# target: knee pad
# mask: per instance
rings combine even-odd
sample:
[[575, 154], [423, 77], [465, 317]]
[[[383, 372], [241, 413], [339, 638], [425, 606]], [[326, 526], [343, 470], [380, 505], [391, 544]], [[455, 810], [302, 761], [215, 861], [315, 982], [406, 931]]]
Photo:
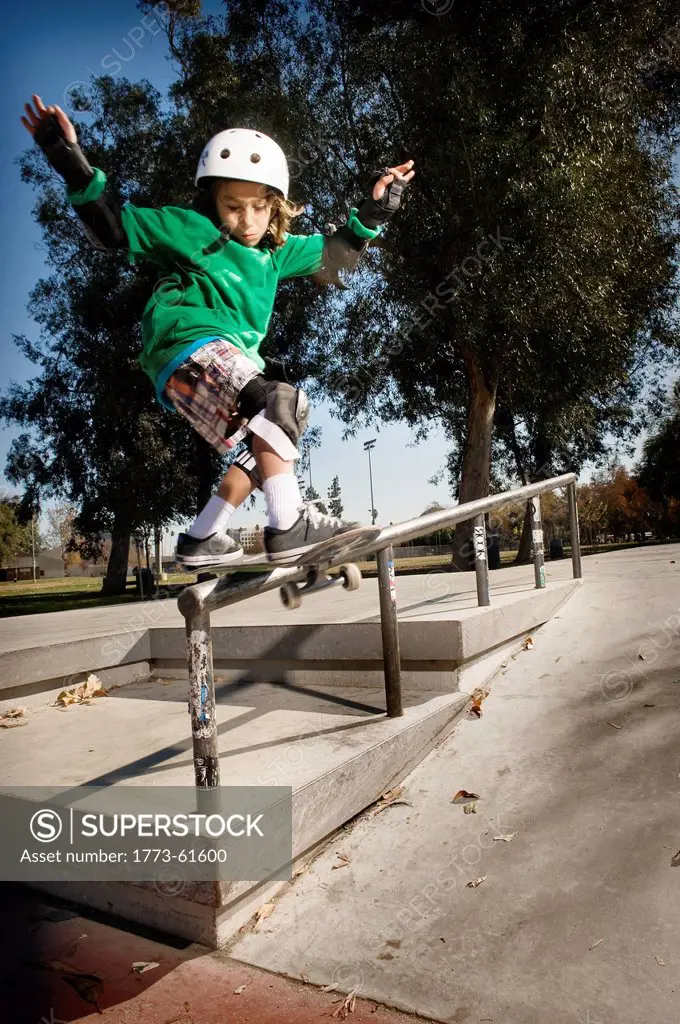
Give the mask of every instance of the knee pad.
[[233, 461], [232, 465], [237, 465], [250, 479], [253, 484], [258, 488], [262, 489], [262, 483], [255, 459], [250, 448], [246, 448]]
[[278, 381], [267, 381], [260, 376], [250, 381], [242, 390], [238, 397], [238, 405], [240, 413], [249, 420], [247, 427], [248, 431], [264, 440], [279, 456], [287, 461], [292, 461], [300, 457], [296, 444], [307, 426], [309, 411], [309, 402], [305, 392], [286, 383]]

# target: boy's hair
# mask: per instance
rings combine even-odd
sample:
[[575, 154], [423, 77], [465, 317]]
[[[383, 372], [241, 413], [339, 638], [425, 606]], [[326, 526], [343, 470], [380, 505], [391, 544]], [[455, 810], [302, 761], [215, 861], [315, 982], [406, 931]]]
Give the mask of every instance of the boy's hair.
[[[273, 249], [282, 246], [285, 241], [284, 235], [289, 232], [292, 219], [300, 215], [304, 212], [305, 207], [284, 199], [275, 189], [267, 188], [263, 197], [272, 201], [272, 210], [268, 227], [262, 241], [267, 240]], [[215, 200], [215, 189], [221, 182], [230, 179], [213, 179], [207, 187], [199, 189], [193, 199], [192, 206], [200, 212], [208, 216], [218, 228], [222, 226], [219, 222]]]

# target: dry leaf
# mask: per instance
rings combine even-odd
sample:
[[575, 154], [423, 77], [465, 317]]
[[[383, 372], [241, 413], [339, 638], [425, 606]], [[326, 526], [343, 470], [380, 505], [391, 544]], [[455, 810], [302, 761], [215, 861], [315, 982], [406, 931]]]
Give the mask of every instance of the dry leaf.
[[519, 831], [516, 831], [510, 834], [494, 836], [493, 839], [495, 841], [503, 841], [507, 843], [512, 841]]
[[671, 860], [671, 866], [676, 867], [680, 867], [680, 849], [673, 857]]
[[295, 868], [292, 875], [293, 878], [300, 876], [308, 870], [309, 866], [307, 863]]
[[346, 854], [338, 852], [336, 855], [341, 862], [331, 866], [333, 870], [341, 868], [348, 866], [351, 862], [350, 858]]
[[646, 655], [645, 655], [640, 652], [638, 652], [638, 658], [641, 660], [647, 660], [647, 659]]
[[78, 686], [68, 690], [61, 691], [56, 700], [55, 704], [65, 707], [75, 703], [92, 703], [91, 698], [96, 696], [99, 697], [107, 695], [107, 690], [102, 687], [100, 679], [95, 674], [90, 674], [84, 682]]
[[321, 987], [320, 991], [326, 993], [336, 991], [338, 987], [338, 982]]
[[620, 730], [623, 728], [619, 725], [608, 721], [607, 724], [611, 726], [611, 727], [615, 729]]
[[0, 715], [0, 719], [13, 719], [22, 717], [27, 714], [27, 708], [23, 707], [16, 707], [7, 710]]
[[534, 642], [532, 637], [527, 637], [524, 641], [524, 650], [532, 650], [534, 647]]
[[590, 951], [597, 947], [598, 946], [605, 941], [603, 937], [601, 939], [597, 941], [592, 945], [589, 948]]
[[475, 888], [485, 881], [488, 876], [481, 876], [476, 879], [469, 881], [466, 885], [466, 887], [471, 888]]
[[159, 963], [155, 962], [132, 962], [132, 970], [139, 974], [142, 974], [149, 970], [159, 967]]
[[300, 977], [304, 984], [308, 984], [309, 982], [309, 977], [307, 974], [300, 972]]
[[242, 994], [242, 992], [246, 989], [247, 985], [248, 984], [244, 984], [239, 986], [233, 990], [233, 994], [238, 995]]
[[464, 804], [463, 809], [464, 813], [467, 814], [477, 813], [476, 802], [472, 802]]
[[28, 725], [28, 722], [17, 719], [10, 719], [8, 720], [0, 720], [0, 728], [9, 729]]
[[342, 1001], [340, 1006], [330, 1015], [334, 1018], [346, 1019], [348, 1012], [354, 1013], [354, 1011], [356, 1000], [357, 988], [355, 987]]
[[464, 803], [473, 800], [478, 800], [482, 798], [477, 794], [469, 792], [461, 788], [454, 796], [451, 802], [456, 803]]
[[272, 914], [275, 908], [275, 903], [269, 902], [261, 906], [257, 912], [256, 919], [256, 928], [264, 920]]
[[655, 959], [657, 963], [661, 966], [666, 967], [666, 965], [664, 961], [659, 957], [655, 955]]

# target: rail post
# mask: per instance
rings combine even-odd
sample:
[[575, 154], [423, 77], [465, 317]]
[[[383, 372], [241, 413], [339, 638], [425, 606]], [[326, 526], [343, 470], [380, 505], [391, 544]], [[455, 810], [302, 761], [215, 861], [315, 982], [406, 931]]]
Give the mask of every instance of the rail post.
[[567, 486], [567, 495], [570, 526], [571, 549], [573, 570], [573, 574], [574, 578], [582, 578], [580, 538], [576, 489], [575, 483], [572, 483]]
[[542, 523], [541, 519], [540, 496], [537, 494], [529, 500], [532, 537], [532, 545], [535, 580], [535, 589], [545, 589], [545, 576]]
[[473, 533], [474, 553], [478, 605], [483, 607], [490, 606], [489, 580], [488, 569], [485, 518], [484, 514], [479, 514], [474, 519]]
[[387, 716], [391, 718], [403, 716], [400, 656], [393, 551], [393, 547], [389, 547], [377, 551], [378, 584], [380, 608]]
[[210, 621], [210, 613], [204, 610], [195, 612], [186, 618], [186, 629], [189, 676], [189, 709], [191, 716], [195, 779], [195, 785], [200, 789], [219, 788], [220, 780], [212, 648]]

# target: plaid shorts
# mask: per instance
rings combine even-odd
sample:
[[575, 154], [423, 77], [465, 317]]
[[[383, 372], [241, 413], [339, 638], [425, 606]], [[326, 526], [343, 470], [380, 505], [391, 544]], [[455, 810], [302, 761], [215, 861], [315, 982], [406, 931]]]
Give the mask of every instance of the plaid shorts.
[[202, 437], [223, 455], [242, 440], [242, 435], [233, 433], [239, 428], [232, 418], [236, 412], [238, 395], [248, 382], [263, 373], [239, 348], [222, 339], [206, 343], [177, 368], [166, 384], [165, 394], [176, 410], [182, 414]]

